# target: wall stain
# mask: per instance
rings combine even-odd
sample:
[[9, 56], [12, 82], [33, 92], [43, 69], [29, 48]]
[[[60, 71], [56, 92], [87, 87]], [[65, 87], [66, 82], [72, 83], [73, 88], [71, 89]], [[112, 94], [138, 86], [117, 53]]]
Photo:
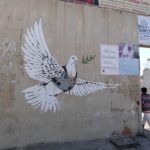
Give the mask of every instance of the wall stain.
[[122, 79], [122, 86], [119, 86], [118, 89], [118, 93], [120, 93], [124, 95], [124, 97], [129, 97], [129, 99], [135, 101], [139, 100], [139, 93], [140, 95], [139, 90], [137, 87], [140, 87], [138, 80], [139, 82], [139, 78], [134, 76], [129, 76], [126, 80], [123, 76]]
[[127, 108], [121, 107], [123, 108], [114, 107], [111, 101], [111, 112], [122, 112], [120, 113], [127, 112], [134, 112], [132, 111], [137, 112], [138, 112], [138, 107], [134, 106], [136, 107]]
[[1, 131], [0, 129], [0, 135], [4, 135], [2, 136], [9, 135], [14, 135], [16, 131], [18, 124], [19, 121], [18, 120], [15, 115], [11, 114], [5, 110], [5, 112], [1, 110], [0, 113], [1, 113], [0, 118], [1, 122], [0, 120], [0, 127]]
[[124, 135], [131, 136], [132, 134], [132, 130], [128, 127], [126, 125], [122, 131], [123, 136]]
[[111, 103], [111, 112], [124, 112], [125, 110], [125, 108], [123, 108], [113, 107], [112, 101]]
[[7, 109], [8, 108], [13, 106], [15, 98], [15, 86], [17, 85], [11, 82], [16, 80], [16, 75], [14, 74], [7, 74], [9, 75], [3, 74], [1, 72], [0, 77], [1, 86], [0, 91], [0, 95], [1, 99], [0, 100], [0, 109], [3, 110]]

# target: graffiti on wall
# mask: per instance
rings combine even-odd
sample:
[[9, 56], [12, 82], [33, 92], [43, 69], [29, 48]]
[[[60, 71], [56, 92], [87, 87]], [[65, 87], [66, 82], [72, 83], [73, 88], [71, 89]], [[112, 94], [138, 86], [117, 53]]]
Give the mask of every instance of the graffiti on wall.
[[2, 44], [0, 46], [0, 61], [1, 61], [3, 57], [7, 55], [8, 56], [9, 55], [13, 55], [16, 50], [16, 42], [12, 41], [8, 42], [2, 42]]
[[24, 46], [22, 46], [22, 50], [24, 53], [24, 59], [25, 63], [24, 67], [26, 72], [30, 78], [34, 79], [41, 82], [40, 84], [34, 86], [24, 90], [23, 93], [25, 94], [25, 98], [29, 104], [33, 105], [36, 108], [41, 108], [41, 111], [47, 112], [49, 110], [55, 112], [59, 110], [60, 110], [60, 106], [59, 102], [57, 98], [58, 94], [62, 93], [63, 91], [66, 95], [70, 95], [81, 96], [88, 95], [97, 91], [100, 90], [107, 88], [114, 88], [119, 85], [117, 84], [109, 84], [90, 81], [84, 80], [77, 77], [76, 63], [78, 60], [77, 56], [73, 55], [69, 58], [67, 65], [63, 66], [60, 65], [57, 61], [51, 54], [50, 50], [48, 48], [43, 32], [42, 26], [41, 19], [39, 21], [35, 22], [34, 26], [27, 30], [25, 34], [25, 39]]

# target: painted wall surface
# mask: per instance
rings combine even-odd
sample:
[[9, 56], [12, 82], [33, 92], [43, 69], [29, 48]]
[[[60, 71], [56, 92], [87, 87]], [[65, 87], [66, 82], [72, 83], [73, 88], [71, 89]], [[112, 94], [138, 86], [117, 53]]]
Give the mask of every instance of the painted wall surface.
[[[0, 91], [0, 149], [10, 147], [27, 145], [42, 142], [54, 142], [94, 139], [108, 137], [115, 133], [126, 134], [124, 133], [133, 134], [138, 132], [140, 128], [139, 115], [139, 109], [136, 102], [139, 100], [139, 77], [131, 76], [106, 76], [100, 74], [100, 44], [137, 43], [137, 20], [136, 16], [128, 13], [120, 13], [115, 11], [77, 4], [69, 3], [65, 3], [58, 0], [1, 0], [0, 3], [1, 20], [0, 25], [0, 66], [0, 84], [1, 82]], [[32, 25], [39, 17], [43, 17], [43, 26], [45, 35], [49, 48], [60, 64], [66, 64], [70, 56], [74, 54], [78, 57], [79, 63], [77, 64], [78, 76], [84, 79], [100, 82], [115, 83], [121, 83], [121, 86], [114, 89], [106, 89], [95, 93], [89, 96], [82, 97], [68, 96], [61, 94], [59, 98], [62, 108], [60, 112], [55, 113], [49, 112], [43, 113], [26, 103], [23, 93], [21, 91], [38, 83], [38, 82], [29, 78], [23, 69], [23, 56], [21, 50], [21, 46], [24, 42], [24, 34], [27, 27]], [[81, 63], [82, 56], [95, 55], [97, 56], [88, 64]]]

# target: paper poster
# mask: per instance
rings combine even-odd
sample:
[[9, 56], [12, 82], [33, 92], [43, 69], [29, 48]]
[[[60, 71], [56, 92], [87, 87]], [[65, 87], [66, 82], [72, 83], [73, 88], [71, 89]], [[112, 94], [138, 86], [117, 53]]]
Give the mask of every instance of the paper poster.
[[150, 45], [150, 17], [140, 16], [138, 16], [138, 25], [139, 39], [139, 44], [144, 45]]
[[101, 74], [108, 75], [139, 75], [139, 50], [137, 45], [131, 44], [127, 44], [121, 43], [123, 44], [113, 45], [101, 45]]
[[119, 74], [122, 75], [139, 75], [139, 61], [138, 57], [139, 59], [138, 47], [137, 45], [129, 44], [119, 44]]
[[139, 75], [139, 62], [138, 64], [139, 60], [138, 59], [134, 59], [126, 58], [126, 59], [125, 61], [122, 57], [120, 60], [119, 66], [120, 70], [119, 69], [120, 75]]
[[137, 45], [129, 44], [119, 44], [119, 74], [122, 75], [139, 75], [139, 56], [138, 47]]
[[116, 45], [101, 45], [101, 73], [107, 75], [118, 75], [119, 73], [119, 59], [118, 50], [118, 46]]

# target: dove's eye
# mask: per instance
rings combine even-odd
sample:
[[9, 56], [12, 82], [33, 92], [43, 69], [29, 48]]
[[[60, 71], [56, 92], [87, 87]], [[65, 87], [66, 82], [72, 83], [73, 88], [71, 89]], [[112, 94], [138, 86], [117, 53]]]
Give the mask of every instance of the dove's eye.
[[74, 57], [71, 58], [76, 59]]

